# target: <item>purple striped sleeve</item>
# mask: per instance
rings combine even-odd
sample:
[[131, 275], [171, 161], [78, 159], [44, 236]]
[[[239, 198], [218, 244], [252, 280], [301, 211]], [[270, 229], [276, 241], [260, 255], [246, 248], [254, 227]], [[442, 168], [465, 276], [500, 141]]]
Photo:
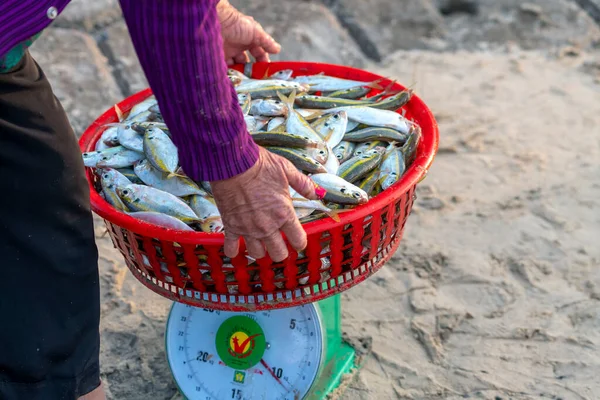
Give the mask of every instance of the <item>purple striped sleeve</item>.
[[189, 177], [197, 181], [212, 181], [230, 178], [249, 169], [258, 160], [258, 149], [247, 130], [235, 90], [228, 78], [219, 23], [216, 10], [217, 0], [120, 0], [124, 16], [141, 65], [178, 149], [182, 168]]
[[0, 57], [4, 56], [9, 50], [19, 43], [30, 38], [44, 29], [53, 21], [50, 17], [49, 12], [52, 8], [56, 8], [56, 14], [62, 12], [69, 2], [68, 0], [0, 0]]

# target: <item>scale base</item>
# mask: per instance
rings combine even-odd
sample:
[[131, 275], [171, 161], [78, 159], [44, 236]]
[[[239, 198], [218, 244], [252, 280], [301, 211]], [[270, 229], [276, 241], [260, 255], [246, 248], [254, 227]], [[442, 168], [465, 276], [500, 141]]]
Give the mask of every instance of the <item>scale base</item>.
[[349, 380], [348, 377], [353, 376], [358, 370], [359, 366], [355, 364], [355, 352], [353, 348], [346, 343], [342, 343], [335, 357], [328, 362], [324, 367], [319, 379], [314, 384], [314, 390], [304, 400], [309, 400], [334, 399], [339, 398], [345, 387], [343, 384], [344, 381]]
[[340, 399], [344, 391], [362, 367], [372, 348], [372, 338], [351, 338], [341, 331], [341, 300], [339, 294], [317, 303], [323, 316], [323, 322], [326, 333], [327, 348], [326, 355], [326, 360], [321, 371], [310, 392], [303, 400], [329, 400]]

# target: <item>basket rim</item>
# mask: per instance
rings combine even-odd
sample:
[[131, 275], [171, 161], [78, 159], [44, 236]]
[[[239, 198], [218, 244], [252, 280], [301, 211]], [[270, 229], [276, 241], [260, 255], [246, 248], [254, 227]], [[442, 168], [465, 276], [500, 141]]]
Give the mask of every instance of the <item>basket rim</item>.
[[[421, 139], [415, 160], [400, 180], [365, 204], [339, 214], [340, 221], [337, 222], [328, 217], [302, 224], [307, 235], [324, 232], [364, 217], [394, 201], [407, 192], [424, 178], [433, 162], [439, 146], [439, 127], [432, 112], [418, 95], [413, 94], [410, 104], [419, 112], [412, 115], [422, 128]], [[93, 185], [92, 168], [86, 167], [86, 176], [90, 193], [90, 201], [92, 209], [99, 216], [115, 225], [146, 237], [185, 244], [208, 245], [223, 245], [225, 237], [223, 233], [213, 233], [181, 231], [166, 228], [137, 219], [116, 209], [100, 196]], [[359, 75], [361, 80], [381, 80], [381, 85], [389, 85], [392, 80], [368, 71], [357, 68], [329, 63], [293, 61], [252, 62], [252, 76], [256, 77], [286, 69], [293, 69], [296, 73], [317, 68], [326, 71], [327, 75], [336, 76]], [[91, 123], [79, 139], [80, 150], [84, 152], [93, 150], [103, 125], [113, 121], [116, 115], [115, 109], [113, 105]], [[122, 100], [115, 105], [125, 112], [129, 111], [133, 105], [152, 95], [151, 88], [146, 88]], [[247, 64], [237, 64], [229, 67], [242, 72]], [[407, 88], [395, 81], [393, 88], [403, 90]]]

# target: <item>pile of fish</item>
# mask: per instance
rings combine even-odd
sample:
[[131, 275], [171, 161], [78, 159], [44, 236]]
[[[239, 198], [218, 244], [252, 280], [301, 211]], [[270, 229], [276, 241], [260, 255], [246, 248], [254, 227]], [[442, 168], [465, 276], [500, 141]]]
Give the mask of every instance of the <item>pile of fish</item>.
[[[257, 144], [287, 159], [327, 191], [323, 201], [313, 201], [302, 197], [290, 187], [290, 195], [297, 215], [303, 223], [329, 216], [337, 220], [339, 210], [363, 204], [398, 181], [414, 160], [421, 133], [419, 126], [396, 111], [409, 102], [412, 95], [412, 90], [394, 92], [380, 86], [378, 81], [370, 82], [356, 81], [328, 76], [322, 74], [293, 76], [292, 70], [284, 70], [260, 79], [252, 79], [231, 68], [228, 75], [236, 90], [248, 130]], [[126, 116], [115, 106], [120, 121], [106, 125], [94, 151], [83, 153], [84, 166], [96, 169], [103, 198], [115, 208], [136, 218], [172, 229], [218, 233], [223, 231], [223, 224], [208, 182], [193, 182], [179, 166], [178, 151], [163, 120], [155, 97], [151, 96], [135, 105]], [[380, 94], [368, 96], [372, 89], [378, 89]]]

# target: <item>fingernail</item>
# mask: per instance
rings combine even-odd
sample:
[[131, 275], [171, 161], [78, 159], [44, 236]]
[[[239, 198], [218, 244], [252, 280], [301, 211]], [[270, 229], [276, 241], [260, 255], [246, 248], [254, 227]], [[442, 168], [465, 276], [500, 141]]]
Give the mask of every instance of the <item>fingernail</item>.
[[319, 200], [323, 200], [327, 192], [323, 187], [321, 187], [315, 183], [314, 182], [315, 189], [315, 193]]

